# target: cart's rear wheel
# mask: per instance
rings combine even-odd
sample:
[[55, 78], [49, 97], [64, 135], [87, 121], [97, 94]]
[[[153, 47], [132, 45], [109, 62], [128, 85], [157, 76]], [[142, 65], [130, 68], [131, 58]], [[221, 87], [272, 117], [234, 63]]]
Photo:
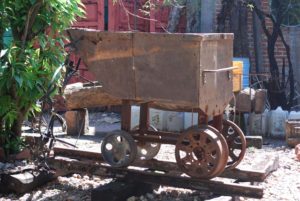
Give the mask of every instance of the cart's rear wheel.
[[[137, 142], [137, 157], [142, 160], [150, 160], [154, 158], [158, 153], [160, 149], [161, 145], [160, 143], [144, 142], [139, 142], [141, 141]], [[152, 131], [157, 131], [157, 130], [154, 126], [150, 125], [149, 130]], [[140, 128], [137, 126], [133, 128], [133, 130], [137, 130]], [[159, 138], [159, 136], [156, 137]], [[144, 135], [146, 135], [145, 133]]]
[[226, 164], [224, 158], [226, 155], [226, 150], [223, 149], [223, 146], [219, 136], [213, 129], [210, 129], [204, 126], [198, 128], [192, 127], [194, 128], [189, 129], [184, 133], [180, 135], [177, 141], [175, 151], [175, 155], [177, 163], [180, 169], [187, 174], [192, 177], [203, 178], [212, 178], [216, 176], [223, 171]]
[[222, 134], [224, 137], [228, 145], [229, 153], [226, 169], [232, 169], [236, 167], [242, 160], [245, 154], [246, 150], [246, 140], [244, 135], [241, 129], [233, 122], [228, 120], [224, 120], [223, 123]]
[[132, 136], [126, 132], [124, 131], [117, 131], [107, 135], [103, 140], [101, 146], [101, 152], [104, 159], [108, 164], [114, 167], [125, 167], [129, 165], [135, 160], [137, 153], [137, 147], [135, 142]]

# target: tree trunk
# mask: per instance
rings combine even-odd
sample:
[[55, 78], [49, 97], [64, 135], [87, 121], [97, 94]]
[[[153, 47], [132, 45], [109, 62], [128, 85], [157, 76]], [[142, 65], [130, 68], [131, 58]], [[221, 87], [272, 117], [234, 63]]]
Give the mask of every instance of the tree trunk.
[[176, 5], [172, 7], [169, 15], [167, 30], [172, 33], [177, 32], [179, 22], [181, 14], [182, 11], [184, 7], [179, 5]]
[[223, 33], [224, 32], [230, 32], [234, 33], [234, 56], [239, 57], [249, 57], [249, 53], [248, 30], [248, 13], [247, 9], [240, 0], [223, 0], [222, 3], [222, 8], [220, 12], [217, 17], [217, 21], [218, 25], [217, 28], [217, 32]]
[[237, 57], [249, 57], [249, 52], [248, 31], [248, 12], [246, 7], [239, 1], [235, 2], [233, 8], [231, 12], [231, 16], [229, 24], [230, 24], [230, 32], [234, 32], [234, 56]]
[[22, 125], [25, 118], [25, 114], [21, 112], [19, 112], [18, 115], [17, 119], [14, 122], [11, 128], [11, 130], [14, 134], [14, 136], [15, 136], [18, 137], [16, 136], [20, 137], [22, 133]]
[[285, 89], [280, 88], [279, 84], [277, 79], [270, 79], [267, 85], [268, 93], [268, 97], [270, 105], [272, 110], [276, 109], [279, 105], [280, 106], [285, 110], [287, 110], [289, 109], [287, 104], [287, 100], [285, 92]]
[[220, 12], [217, 17], [217, 32], [219, 33], [223, 33], [227, 32], [226, 29], [226, 21], [230, 18], [234, 3], [234, 0], [222, 0], [222, 7]]
[[187, 19], [186, 28], [186, 32], [189, 33], [197, 33], [201, 32], [201, 1], [190, 0], [186, 0], [186, 21]]

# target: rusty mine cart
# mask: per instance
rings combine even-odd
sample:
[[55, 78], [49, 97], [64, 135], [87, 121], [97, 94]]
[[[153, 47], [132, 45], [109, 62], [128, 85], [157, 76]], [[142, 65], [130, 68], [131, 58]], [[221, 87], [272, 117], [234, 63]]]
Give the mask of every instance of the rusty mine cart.
[[[246, 145], [244, 134], [238, 126], [229, 120], [223, 120], [223, 113], [232, 97], [232, 70], [233, 34], [175, 34], [155, 33], [121, 32], [114, 33], [85, 29], [71, 29], [67, 32], [73, 43], [77, 52], [87, 66], [89, 70], [101, 84], [101, 93], [97, 98], [101, 105], [122, 105], [121, 124], [121, 131], [109, 133], [102, 142], [101, 150], [104, 160], [113, 167], [127, 167], [136, 159], [149, 160], [156, 156], [162, 143], [175, 145], [175, 156], [177, 165], [181, 171], [194, 178], [208, 179], [218, 176], [226, 169], [232, 169], [240, 163], [245, 153]], [[159, 131], [149, 124], [149, 108], [153, 108], [174, 111], [198, 112], [198, 125], [190, 128], [181, 133]], [[131, 118], [131, 105], [141, 105], [139, 126], [134, 129], [130, 130]]]

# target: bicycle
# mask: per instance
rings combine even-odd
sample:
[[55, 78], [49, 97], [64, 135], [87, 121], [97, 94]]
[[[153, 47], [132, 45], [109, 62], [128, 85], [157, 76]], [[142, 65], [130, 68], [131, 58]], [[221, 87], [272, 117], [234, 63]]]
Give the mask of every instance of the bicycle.
[[[37, 129], [41, 136], [41, 143], [43, 144], [38, 147], [41, 148], [46, 146], [46, 155], [50, 156], [50, 151], [51, 151], [56, 141], [70, 146], [76, 148], [76, 145], [72, 144], [61, 139], [55, 137], [54, 132], [55, 123], [57, 122], [62, 127], [62, 131], [65, 132], [67, 128], [66, 122], [62, 115], [55, 111], [53, 105], [53, 100], [50, 95], [57, 89], [57, 85], [53, 84], [55, 83], [51, 81], [49, 86], [46, 90], [43, 86], [39, 86], [44, 93], [45, 93], [43, 97], [39, 100], [41, 104], [42, 109], [40, 114], [35, 117], [38, 119], [38, 127]], [[81, 61], [81, 59], [78, 60], [76, 66], [74, 66], [74, 62], [69, 60], [69, 55], [68, 55], [63, 65], [56, 70], [53, 77], [57, 76], [58, 72], [64, 67], [66, 68], [66, 72], [64, 78], [62, 86], [60, 89], [61, 93], [74, 75], [76, 75], [85, 81], [93, 85], [98, 84], [87, 79], [79, 74], [79, 68]]]

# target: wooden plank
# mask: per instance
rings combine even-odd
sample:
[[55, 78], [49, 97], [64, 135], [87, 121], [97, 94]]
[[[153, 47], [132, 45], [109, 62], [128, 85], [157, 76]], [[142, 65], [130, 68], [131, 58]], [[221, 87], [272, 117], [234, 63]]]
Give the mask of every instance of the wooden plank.
[[224, 182], [211, 180], [203, 180], [186, 177], [171, 176], [166, 174], [158, 173], [150, 173], [144, 170], [139, 171], [131, 169], [124, 169], [116, 168], [100, 165], [96, 162], [88, 161], [67, 161], [63, 159], [56, 159], [52, 158], [54, 159], [49, 159], [49, 163], [53, 168], [58, 169], [63, 169], [67, 175], [67, 173], [78, 173], [93, 174], [105, 177], [109, 177], [125, 179], [129, 179], [133, 181], [142, 181], [146, 183], [157, 184], [176, 187], [181, 188], [186, 188], [194, 190], [206, 191], [223, 195], [229, 195], [242, 196], [254, 198], [262, 198], [263, 194], [263, 189], [260, 187], [245, 185]]
[[300, 144], [300, 137], [298, 138], [287, 138], [286, 140], [287, 144], [291, 147], [294, 147], [298, 144]]
[[66, 106], [68, 110], [78, 109], [83, 108], [90, 108], [100, 106], [116, 105], [120, 105], [122, 102], [119, 98], [112, 96], [104, 91], [103, 87], [99, 86], [89, 86], [83, 87], [83, 83], [77, 83], [75, 84], [67, 85], [66, 89], [64, 91], [65, 98], [66, 102]]

